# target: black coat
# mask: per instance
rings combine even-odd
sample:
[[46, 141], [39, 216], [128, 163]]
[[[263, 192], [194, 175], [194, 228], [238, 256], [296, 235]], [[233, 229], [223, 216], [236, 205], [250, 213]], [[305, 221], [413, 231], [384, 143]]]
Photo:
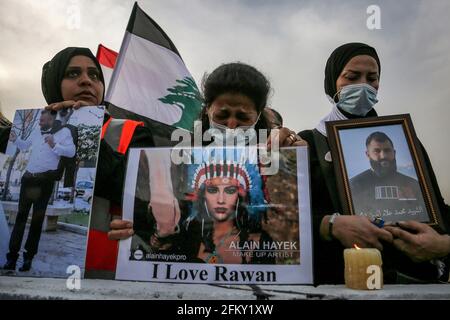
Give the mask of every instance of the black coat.
[[[344, 283], [344, 265], [343, 252], [344, 248], [339, 241], [335, 240], [328, 242], [321, 239], [320, 234], [320, 224], [324, 216], [338, 212], [342, 213], [333, 165], [333, 163], [324, 161], [325, 154], [329, 149], [327, 139], [316, 130], [306, 130], [298, 133], [300, 137], [308, 142], [310, 161], [312, 215], [313, 227], [315, 284], [329, 284]], [[383, 257], [383, 269], [386, 283], [394, 283], [402, 281], [399, 275], [406, 274], [423, 280], [427, 282], [435, 282], [437, 278], [437, 268], [429, 262], [419, 263], [414, 263], [405, 255], [389, 244], [383, 243], [384, 249], [382, 253]], [[444, 202], [428, 156], [425, 150], [421, 144], [425, 160], [425, 164], [430, 174], [431, 183], [435, 191], [439, 206], [445, 223], [450, 226], [450, 209]]]
[[1, 153], [5, 153], [9, 139], [10, 132], [11, 130], [11, 126], [0, 126], [0, 151]]

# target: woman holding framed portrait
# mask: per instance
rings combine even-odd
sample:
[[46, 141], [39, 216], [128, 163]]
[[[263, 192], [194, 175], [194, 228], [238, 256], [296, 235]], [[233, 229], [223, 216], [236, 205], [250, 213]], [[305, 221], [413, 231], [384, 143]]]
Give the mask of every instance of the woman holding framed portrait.
[[[333, 106], [331, 112], [321, 120], [315, 129], [302, 131], [298, 134], [310, 145], [310, 160], [312, 188], [313, 224], [315, 247], [316, 283], [343, 283], [343, 257], [342, 250], [357, 245], [361, 247], [373, 247], [384, 251], [385, 283], [414, 282], [427, 282], [448, 281], [449, 262], [442, 263], [450, 253], [450, 235], [440, 234], [427, 224], [414, 221], [399, 222], [394, 226], [377, 227], [368, 217], [357, 215], [346, 215], [341, 201], [334, 168], [330, 150], [326, 127], [326, 122], [377, 117], [374, 105], [378, 102], [377, 95], [381, 70], [379, 57], [375, 49], [363, 43], [347, 43], [335, 49], [328, 59], [325, 70], [325, 92]], [[449, 207], [444, 203], [430, 161], [424, 149], [420, 144], [424, 160], [437, 201], [438, 206], [445, 223], [449, 224]]]

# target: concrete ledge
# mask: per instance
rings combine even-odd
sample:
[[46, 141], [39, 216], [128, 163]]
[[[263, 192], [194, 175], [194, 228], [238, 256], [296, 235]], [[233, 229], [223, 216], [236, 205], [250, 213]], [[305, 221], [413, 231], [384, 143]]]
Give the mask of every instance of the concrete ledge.
[[262, 290], [270, 292], [269, 290], [280, 293], [291, 294], [300, 294], [305, 295], [309, 299], [334, 299], [357, 300], [444, 300], [450, 300], [450, 284], [428, 284], [426, 285], [386, 285], [380, 290], [355, 290], [347, 288], [343, 285], [325, 285], [316, 287], [304, 286], [261, 286]]
[[307, 286], [239, 286], [213, 285], [179, 284], [151, 283], [125, 281], [87, 280], [81, 280], [81, 289], [73, 291], [66, 289], [66, 279], [31, 278], [2, 276], [0, 280], [0, 299], [77, 299], [106, 300], [117, 299], [148, 300], [166, 299], [179, 300], [200, 300], [204, 299], [221, 300], [254, 300], [258, 297], [265, 297], [271, 300], [286, 299], [334, 299], [383, 300], [405, 299], [409, 300], [420, 299], [443, 299], [450, 300], [450, 284], [432, 285], [386, 285], [382, 290], [370, 291], [361, 291], [348, 289], [341, 285], [335, 286], [321, 286], [317, 287]]
[[201, 285], [149, 283], [124, 281], [92, 280], [81, 280], [81, 289], [72, 291], [67, 289], [65, 279], [51, 279], [16, 277], [0, 277], [0, 299], [84, 299], [107, 300], [116, 299], [149, 300], [166, 299], [176, 300], [183, 299], [188, 300], [219, 299], [223, 300], [228, 299], [251, 300], [255, 300], [256, 297], [250, 288], [246, 290], [222, 288], [215, 286]]
[[88, 229], [87, 227], [60, 222], [57, 222], [57, 227], [61, 230], [63, 230], [71, 232], [82, 235], [87, 235]]

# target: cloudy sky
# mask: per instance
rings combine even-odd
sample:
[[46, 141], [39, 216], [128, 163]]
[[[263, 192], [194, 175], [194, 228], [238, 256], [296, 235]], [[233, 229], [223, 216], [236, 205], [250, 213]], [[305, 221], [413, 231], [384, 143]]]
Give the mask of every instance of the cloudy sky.
[[[450, 202], [449, 140], [450, 136], [450, 88], [449, 84], [450, 66], [450, 22], [450, 2], [445, 0], [360, 1], [256, 0], [143, 0], [138, 3], [166, 32], [175, 44], [195, 79], [198, 83], [205, 72], [209, 72], [223, 62], [242, 61], [253, 65], [263, 71], [271, 81], [273, 89], [270, 104], [284, 115], [286, 126], [297, 131], [314, 127], [320, 118], [327, 114], [331, 106], [325, 97], [323, 89], [323, 78], [325, 62], [332, 50], [344, 42], [359, 41], [375, 46], [381, 58], [381, 81], [377, 109], [380, 115], [410, 113], [417, 133], [429, 153], [444, 196]], [[16, 108], [39, 107], [45, 105], [40, 88], [41, 66], [65, 46], [86, 46], [95, 51], [99, 42], [118, 52], [134, 0], [0, 0], [0, 102], [3, 113], [11, 119]], [[380, 7], [381, 29], [369, 30], [366, 23], [369, 16], [366, 11], [371, 3]], [[79, 24], [76, 17], [76, 11], [80, 11]]]

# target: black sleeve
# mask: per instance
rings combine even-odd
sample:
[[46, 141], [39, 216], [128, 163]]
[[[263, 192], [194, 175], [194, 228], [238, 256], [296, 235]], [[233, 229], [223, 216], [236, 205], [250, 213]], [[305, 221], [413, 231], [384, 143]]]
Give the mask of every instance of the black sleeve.
[[419, 141], [423, 156], [424, 156], [425, 166], [429, 174], [430, 179], [432, 187], [435, 193], [441, 215], [447, 229], [447, 233], [450, 233], [450, 208], [445, 202], [439, 187], [436, 176], [432, 167], [430, 159], [424, 147], [420, 141]]
[[310, 168], [310, 179], [311, 213], [313, 240], [314, 278], [314, 284], [332, 284], [343, 283], [344, 268], [343, 253], [343, 247], [338, 240], [328, 241], [322, 240], [320, 233], [320, 227], [322, 220], [326, 215], [330, 215], [340, 210], [335, 208], [331, 199], [323, 172], [322, 171], [316, 146], [312, 130], [303, 130], [297, 134], [308, 143], [308, 148]]
[[[109, 200], [120, 206], [121, 206], [125, 179], [128, 152], [124, 155], [115, 151], [103, 140], [101, 140], [100, 147], [95, 187], [95, 195]], [[128, 150], [134, 147], [153, 147], [154, 145], [152, 135], [149, 129], [145, 127], [137, 127], [134, 134]]]
[[333, 214], [336, 210], [332, 207], [331, 200], [328, 200], [328, 194], [325, 180], [324, 180], [317, 154], [312, 130], [305, 130], [298, 133], [299, 136], [308, 143], [308, 150], [310, 166], [309, 165], [310, 173], [310, 191], [312, 210], [312, 216], [313, 226], [317, 237], [321, 222], [324, 216]]
[[5, 126], [7, 127], [1, 126], [0, 127], [0, 151], [1, 153], [5, 153], [7, 148], [8, 140], [9, 142], [9, 137], [11, 129], [11, 126]]
[[117, 200], [121, 198], [123, 185], [125, 162], [125, 157], [121, 154], [114, 151], [103, 139], [100, 143], [99, 157], [98, 161], [94, 193], [95, 195], [109, 200], [117, 204], [121, 203]]

